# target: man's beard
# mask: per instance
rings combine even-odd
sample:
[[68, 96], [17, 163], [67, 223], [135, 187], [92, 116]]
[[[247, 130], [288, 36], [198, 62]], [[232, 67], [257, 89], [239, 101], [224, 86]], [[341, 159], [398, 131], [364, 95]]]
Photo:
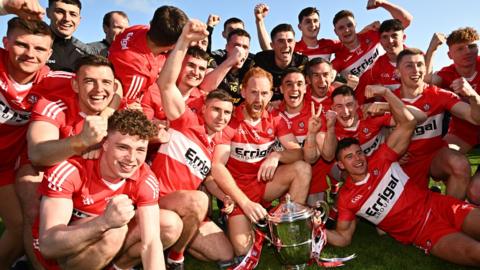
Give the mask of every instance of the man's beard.
[[246, 104], [245, 108], [246, 108], [248, 114], [252, 119], [256, 120], [260, 118], [261, 118], [262, 115], [264, 111], [266, 106], [263, 104], [260, 105], [262, 106], [261, 110], [258, 111], [253, 109], [253, 105], [255, 104]]

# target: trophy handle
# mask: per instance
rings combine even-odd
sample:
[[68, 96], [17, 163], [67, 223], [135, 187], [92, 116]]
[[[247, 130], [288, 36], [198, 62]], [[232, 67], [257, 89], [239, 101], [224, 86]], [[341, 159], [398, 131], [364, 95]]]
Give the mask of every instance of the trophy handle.
[[323, 225], [324, 224], [325, 224], [328, 218], [329, 214], [329, 206], [327, 202], [325, 201], [316, 201], [314, 209], [316, 217], [317, 215], [321, 220]]

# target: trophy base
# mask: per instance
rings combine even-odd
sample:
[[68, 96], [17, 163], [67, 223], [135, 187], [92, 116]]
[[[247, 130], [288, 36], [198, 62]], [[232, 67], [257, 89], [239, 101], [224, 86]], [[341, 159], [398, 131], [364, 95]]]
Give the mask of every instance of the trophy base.
[[303, 270], [307, 268], [307, 264], [301, 264], [297, 265], [285, 265], [284, 264], [283, 269], [288, 270]]

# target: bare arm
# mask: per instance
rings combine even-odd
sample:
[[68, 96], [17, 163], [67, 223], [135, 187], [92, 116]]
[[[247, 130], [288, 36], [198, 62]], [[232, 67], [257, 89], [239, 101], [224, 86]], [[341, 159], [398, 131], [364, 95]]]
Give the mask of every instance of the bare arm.
[[312, 100], [311, 105], [311, 116], [308, 122], [308, 130], [306, 138], [305, 138], [303, 147], [304, 153], [304, 160], [308, 163], [312, 164], [316, 162], [320, 155], [317, 145], [316, 141], [316, 137], [321, 127], [321, 119], [322, 105], [319, 105], [318, 111], [315, 109], [315, 105]]
[[480, 97], [476, 91], [472, 87], [464, 78], [458, 78], [452, 82], [451, 87], [455, 93], [467, 98], [470, 104], [463, 102], [459, 102], [452, 107], [451, 112], [455, 116], [465, 120], [475, 125], [480, 125]]
[[74, 225], [68, 225], [72, 213], [73, 207], [72, 200], [63, 198], [50, 198], [43, 195], [40, 206], [40, 217], [39, 238], [40, 250], [46, 258], [57, 258], [66, 256], [77, 253], [92, 244], [100, 240], [105, 232], [110, 229], [124, 226], [135, 214], [131, 200], [125, 195], [120, 195], [113, 198], [107, 207], [104, 214], [96, 217], [86, 222]]
[[370, 85], [366, 87], [365, 94], [367, 98], [378, 96], [382, 96], [388, 103], [393, 116], [396, 122], [396, 127], [387, 139], [387, 145], [398, 154], [403, 154], [407, 149], [410, 142], [412, 133], [415, 128], [417, 122], [411, 112], [407, 108], [403, 102], [397, 97], [387, 88], [382, 86], [374, 85]]
[[145, 206], [138, 207], [137, 212], [137, 218], [140, 229], [142, 247], [141, 250], [142, 264], [145, 269], [165, 269], [164, 259], [163, 252], [163, 248], [162, 244], [160, 240], [160, 211], [158, 205], [151, 205]]
[[440, 33], [434, 33], [431, 40], [428, 48], [425, 55], [425, 62], [427, 73], [424, 78], [424, 81], [430, 84], [434, 84], [435, 85], [440, 86], [442, 79], [437, 75], [433, 72], [433, 60], [435, 53], [439, 46], [446, 42], [446, 39], [444, 34]]
[[[29, 20], [42, 20], [45, 14], [45, 10], [40, 4], [37, 0], [1, 0], [3, 8], [6, 12], [11, 14], [15, 14], [20, 17]], [[4, 14], [1, 11], [0, 14]]]
[[232, 176], [226, 167], [226, 164], [230, 155], [230, 151], [231, 149], [230, 145], [220, 144], [221, 145], [216, 145], [213, 159], [211, 172], [214, 179], [218, 186], [238, 204], [244, 212], [247, 218], [255, 222], [264, 218], [267, 214], [266, 210], [259, 204], [254, 202], [250, 200], [236, 184]]
[[239, 47], [235, 47], [233, 52], [216, 68], [207, 74], [204, 79], [200, 86], [201, 89], [208, 92], [217, 89], [217, 88], [228, 73], [232, 68], [238, 64], [243, 63], [247, 57], [247, 53], [245, 49]]
[[[335, 151], [337, 147], [337, 143], [338, 143], [335, 132], [336, 114], [334, 111], [329, 110], [326, 113], [327, 130], [324, 134], [323, 143], [321, 146], [319, 143], [319, 147], [323, 159], [327, 161], [331, 161], [334, 160], [335, 156]], [[323, 136], [320, 133], [319, 136]], [[319, 142], [318, 139], [317, 142]]]
[[401, 7], [397, 5], [391, 3], [385, 0], [369, 0], [367, 5], [367, 9], [372, 9], [376, 8], [381, 7], [388, 11], [392, 16], [395, 19], [397, 19], [401, 21], [403, 26], [406, 28], [409, 26], [413, 18], [413, 17], [408, 11]]
[[184, 27], [182, 32], [174, 48], [171, 52], [161, 71], [157, 80], [157, 84], [160, 91], [162, 106], [168, 119], [173, 120], [177, 119], [185, 112], [186, 105], [182, 95], [176, 84], [177, 79], [180, 73], [182, 67], [182, 63], [188, 49], [189, 44], [193, 41], [197, 41], [205, 38], [208, 34], [205, 24], [197, 20], [190, 20]]
[[350, 245], [352, 237], [355, 231], [356, 227], [356, 220], [352, 220], [354, 221], [339, 221], [338, 220], [337, 225], [335, 230], [327, 230], [327, 239], [328, 243], [334, 246], [340, 247], [344, 247]]
[[254, 11], [256, 27], [260, 46], [262, 50], [272, 50], [270, 37], [266, 29], [265, 25], [264, 20], [267, 15], [269, 11], [269, 7], [267, 5], [263, 4], [259, 4], [255, 6]]
[[89, 147], [99, 143], [107, 134], [107, 120], [100, 116], [87, 116], [83, 125], [81, 133], [64, 139], [60, 139], [59, 129], [54, 125], [46, 121], [32, 121], [27, 132], [28, 150], [29, 157], [34, 165], [47, 166], [52, 166], [69, 158], [76, 155], [80, 155]]

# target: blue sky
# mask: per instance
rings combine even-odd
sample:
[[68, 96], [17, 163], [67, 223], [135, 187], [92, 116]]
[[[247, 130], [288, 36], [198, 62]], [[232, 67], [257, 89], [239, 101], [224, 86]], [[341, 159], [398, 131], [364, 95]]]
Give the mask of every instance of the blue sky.
[[[129, 15], [131, 24], [147, 24], [151, 18], [155, 9], [163, 4], [172, 5], [182, 8], [190, 17], [205, 21], [210, 13], [219, 15], [222, 20], [214, 31], [213, 44], [213, 49], [224, 48], [225, 42], [221, 36], [224, 20], [234, 16], [240, 18], [245, 21], [247, 30], [252, 36], [252, 52], [257, 52], [259, 48], [253, 14], [253, 8], [259, 1], [246, 0], [228, 1], [211, 0], [197, 1], [126, 0], [82, 0], [82, 20], [75, 36], [86, 43], [102, 39], [104, 35], [101, 26], [103, 15], [107, 12], [113, 10], [123, 10]], [[406, 44], [410, 47], [415, 47], [426, 50], [433, 32], [442, 32], [447, 34], [460, 27], [470, 26], [480, 31], [480, 20], [478, 16], [480, 11], [480, 2], [473, 0], [439, 1], [431, 0], [392, 0], [392, 2], [405, 8], [414, 16], [413, 22], [406, 31], [407, 37]], [[332, 19], [335, 13], [342, 9], [348, 9], [354, 12], [359, 29], [375, 20], [382, 20], [390, 18], [389, 13], [382, 9], [366, 10], [366, 0], [350, 0], [318, 1], [296, 0], [292, 1], [276, 0], [262, 1], [270, 6], [270, 12], [266, 20], [266, 24], [268, 31], [278, 24], [286, 22], [292, 24], [296, 30], [298, 22], [297, 16], [300, 10], [308, 6], [315, 6], [320, 10], [321, 30], [319, 36], [323, 38], [337, 38], [333, 31]], [[435, 61], [435, 70], [450, 63], [446, 51], [446, 45], [439, 49]], [[8, 16], [1, 16], [0, 21], [0, 33], [5, 34]], [[40, 0], [41, 4], [46, 8], [48, 0]], [[298, 41], [301, 34], [298, 30], [296, 36]]]

